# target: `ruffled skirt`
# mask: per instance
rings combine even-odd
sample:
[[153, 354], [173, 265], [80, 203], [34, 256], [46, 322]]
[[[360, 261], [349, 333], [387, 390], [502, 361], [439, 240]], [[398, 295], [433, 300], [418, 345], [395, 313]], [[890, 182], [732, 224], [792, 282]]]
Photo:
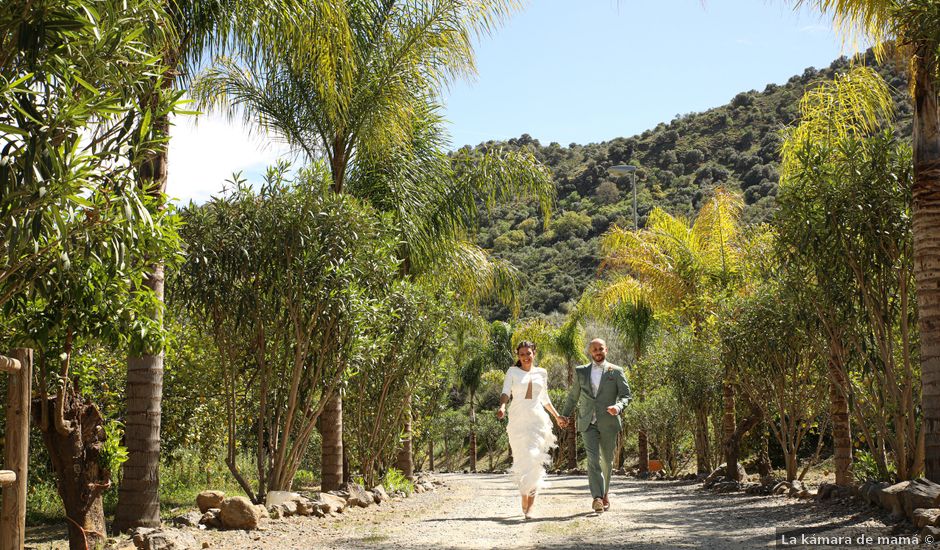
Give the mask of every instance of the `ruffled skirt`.
[[527, 495], [542, 489], [546, 486], [545, 477], [545, 466], [551, 463], [550, 449], [556, 445], [551, 419], [540, 403], [536, 402], [533, 406], [513, 401], [523, 406], [510, 407], [507, 431], [513, 456], [512, 474], [522, 495]]

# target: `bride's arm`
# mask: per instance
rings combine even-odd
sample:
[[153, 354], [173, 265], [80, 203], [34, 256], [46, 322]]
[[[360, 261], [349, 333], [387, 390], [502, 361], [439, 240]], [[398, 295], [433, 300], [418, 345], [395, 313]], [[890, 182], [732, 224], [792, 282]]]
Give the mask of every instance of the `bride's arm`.
[[505, 375], [502, 391], [500, 397], [500, 405], [497, 411], [497, 418], [502, 419], [505, 415], [506, 402], [507, 404], [510, 400], [512, 381], [512, 377], [511, 372], [507, 371]]
[[540, 396], [541, 401], [544, 408], [552, 415], [556, 422], [559, 422], [560, 415], [554, 407], [550, 399], [548, 392], [548, 377], [546, 372], [544, 376], [545, 380], [545, 384]]

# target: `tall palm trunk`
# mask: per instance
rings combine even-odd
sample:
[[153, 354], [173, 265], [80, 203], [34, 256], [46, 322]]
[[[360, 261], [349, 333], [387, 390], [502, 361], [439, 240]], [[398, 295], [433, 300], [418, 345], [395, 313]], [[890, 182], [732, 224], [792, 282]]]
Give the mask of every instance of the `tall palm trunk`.
[[474, 400], [474, 392], [470, 391], [470, 442], [469, 446], [470, 468], [471, 472], [476, 472], [477, 452], [476, 422]]
[[[396, 459], [396, 468], [408, 479], [414, 479], [413, 439], [412, 428], [412, 395], [410, 390], [405, 397], [404, 403], [403, 422], [402, 430], [403, 434], [401, 444]], [[431, 470], [433, 470], [433, 456], [431, 458]], [[433, 454], [433, 442], [431, 442], [431, 449]]]
[[[163, 369], [163, 350], [155, 352], [128, 357], [128, 368], [126, 384], [126, 443], [128, 459], [124, 465], [113, 529], [117, 533], [136, 527], [160, 527], [159, 489], [160, 439]], [[138, 173], [140, 187], [160, 198], [166, 192], [168, 155], [165, 145], [143, 162]], [[164, 266], [160, 263], [152, 265], [144, 284], [155, 296], [159, 306], [151, 314], [162, 327], [162, 304], [164, 300]], [[157, 136], [167, 136], [169, 132], [169, 115], [155, 118], [152, 131]], [[169, 91], [173, 84], [173, 79], [167, 78], [162, 85], [163, 89], [154, 89], [150, 105], [153, 112], [157, 110], [160, 94]]]
[[[577, 441], [576, 428], [574, 419], [577, 415], [576, 408], [566, 430], [565, 443], [566, 443], [567, 469], [573, 469], [577, 468]], [[567, 387], [569, 390], [574, 382], [574, 363], [572, 358], [568, 358], [567, 363]]]
[[325, 406], [320, 418], [321, 448], [321, 490], [326, 491], [339, 489], [343, 483], [344, 475], [344, 455], [342, 431], [343, 427], [343, 420], [342, 400], [338, 388], [331, 399]]
[[931, 481], [940, 482], [940, 116], [938, 112], [937, 91], [932, 69], [936, 60], [929, 47], [920, 47], [913, 76], [915, 80], [913, 135], [914, 182], [913, 187], [913, 223], [914, 267], [919, 318], [922, 383], [922, 405], [925, 436], [925, 475]]
[[[648, 474], [649, 470], [649, 454], [648, 433], [643, 429], [639, 429], [637, 433], [638, 449], [638, 474]], [[638, 337], [635, 342], [634, 351], [635, 363], [638, 364], [643, 355], [643, 348], [640, 344], [640, 340]], [[638, 401], [644, 402], [644, 384], [638, 382], [636, 390]], [[637, 378], [640, 379], [640, 369], [637, 367]]]
[[828, 367], [829, 373], [830, 414], [832, 421], [832, 429], [836, 485], [847, 486], [853, 484], [853, 475], [851, 469], [852, 457], [851, 425], [849, 416], [848, 391], [848, 384], [842, 368], [837, 362], [838, 358], [834, 356], [830, 358]]
[[735, 406], [735, 391], [731, 379], [730, 369], [726, 369], [726, 372], [722, 387], [723, 399], [722, 432], [726, 469], [725, 476], [729, 479], [738, 480], [738, 470], [737, 466], [738, 452], [738, 442], [735, 436], [736, 427]]

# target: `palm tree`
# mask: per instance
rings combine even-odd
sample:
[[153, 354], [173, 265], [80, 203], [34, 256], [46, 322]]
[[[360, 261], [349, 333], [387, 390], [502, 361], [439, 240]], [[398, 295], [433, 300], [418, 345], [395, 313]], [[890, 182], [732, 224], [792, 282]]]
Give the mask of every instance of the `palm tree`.
[[[838, 250], [838, 232], [826, 232], [817, 224], [807, 223], [813, 212], [811, 200], [807, 198], [806, 189], [800, 189], [801, 173], [805, 171], [802, 160], [806, 150], [821, 145], [836, 151], [849, 138], [870, 136], [879, 130], [881, 124], [892, 117], [893, 103], [888, 86], [878, 74], [868, 67], [856, 66], [849, 71], [808, 91], [801, 101], [800, 124], [788, 132], [783, 147], [781, 190], [778, 197], [781, 214], [777, 226], [780, 254], [789, 260], [790, 270], [807, 269], [802, 279], [811, 283], [800, 290], [814, 295], [805, 302], [814, 304], [824, 334], [830, 390], [830, 415], [833, 425], [832, 429], [836, 483], [844, 486], [852, 483], [852, 445], [849, 399], [851, 395], [848, 369], [851, 344], [847, 341], [855, 313], [851, 311], [853, 300], [852, 273], [846, 261], [830, 262], [824, 260], [826, 251]], [[832, 220], [834, 207], [827, 203], [817, 214], [820, 219]], [[800, 212], [795, 224], [784, 223], [794, 212]], [[816, 190], [823, 191], [817, 181], [812, 184]]]
[[[147, 118], [154, 117], [149, 139], [166, 143], [169, 138], [171, 105], [180, 94], [177, 90], [185, 86], [206, 53], [236, 51], [255, 68], [266, 60], [265, 52], [288, 51], [298, 62], [302, 60], [329, 79], [338, 74], [337, 68], [321, 64], [327, 57], [312, 54], [323, 51], [348, 50], [349, 38], [342, 4], [328, 0], [166, 0], [167, 26], [160, 30], [159, 52], [165, 72], [153, 78], [153, 85], [140, 101]], [[138, 345], [135, 352], [128, 357], [126, 435], [129, 458], [124, 466], [113, 530], [119, 532], [138, 526], [155, 527], [160, 526], [159, 503], [160, 417], [162, 396], [163, 354], [160, 348]], [[163, 195], [166, 189], [168, 161], [167, 150], [166, 146], [142, 158], [138, 172], [139, 188], [157, 198], [157, 208], [163, 208]], [[154, 295], [156, 303], [151, 315], [156, 326], [162, 326], [162, 305], [164, 293], [164, 265], [152, 264], [145, 285]], [[283, 48], [287, 40], [293, 46], [289, 49]]]
[[472, 353], [470, 358], [461, 368], [459, 374], [459, 379], [461, 388], [468, 392], [468, 399], [470, 415], [470, 470], [476, 473], [477, 449], [476, 416], [475, 413], [475, 395], [481, 384], [482, 376], [487, 360], [488, 350], [482, 347], [475, 349], [476, 353]]
[[[700, 210], [693, 223], [674, 217], [657, 208], [649, 216], [646, 229], [633, 231], [614, 226], [602, 239], [602, 250], [604, 257], [602, 267], [610, 270], [609, 278], [589, 291], [594, 295], [588, 301], [605, 307], [631, 303], [635, 308], [642, 304], [666, 314], [673, 314], [699, 334], [723, 297], [739, 282], [742, 259], [742, 238], [738, 221], [743, 204], [739, 197], [719, 187]], [[707, 410], [699, 408], [696, 412], [696, 450], [698, 472], [706, 472], [709, 468]], [[724, 415], [734, 418], [734, 400], [724, 399]]]
[[791, 0], [791, 4], [797, 6], [808, 4], [832, 15], [837, 26], [847, 36], [865, 35], [876, 44], [876, 53], [892, 52], [905, 61], [911, 70], [911, 91], [914, 106], [913, 125], [913, 158], [914, 162], [913, 211], [914, 266], [917, 294], [922, 390], [922, 405], [925, 435], [925, 476], [931, 480], [940, 483], [940, 257], [935, 252], [940, 242], [940, 111], [938, 107], [937, 75], [940, 70], [940, 4], [934, 0]]
[[[380, 210], [391, 212], [401, 233], [402, 277], [424, 277], [451, 286], [469, 304], [494, 293], [511, 302], [517, 277], [509, 265], [493, 261], [465, 237], [475, 222], [478, 200], [491, 204], [523, 194], [537, 196], [547, 212], [555, 192], [549, 174], [529, 154], [494, 150], [476, 158], [465, 154], [449, 158], [436, 99], [445, 83], [474, 73], [473, 36], [487, 34], [520, 6], [515, 0], [441, 0], [434, 2], [414, 2], [349, 0], [346, 24], [352, 35], [352, 50], [326, 56], [334, 67], [350, 70], [326, 86], [319, 71], [275, 52], [267, 64], [246, 67], [237, 59], [223, 59], [199, 77], [193, 92], [203, 107], [226, 107], [230, 116], [240, 115], [281, 137], [308, 161], [326, 163], [332, 176], [331, 192], [350, 193], [367, 199]], [[341, 451], [341, 396], [337, 396], [320, 423], [324, 428], [323, 489], [335, 488], [342, 482]], [[408, 471], [409, 457], [402, 457], [398, 465]]]

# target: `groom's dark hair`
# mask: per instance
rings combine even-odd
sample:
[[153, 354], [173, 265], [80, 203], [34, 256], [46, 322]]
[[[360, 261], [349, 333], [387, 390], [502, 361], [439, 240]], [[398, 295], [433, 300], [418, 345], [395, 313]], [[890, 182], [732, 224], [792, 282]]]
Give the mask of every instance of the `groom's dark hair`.
[[[518, 353], [519, 350], [524, 347], [529, 348], [534, 352], [536, 351], [537, 347], [535, 343], [530, 341], [520, 341], [514, 350]], [[515, 364], [516, 368], [521, 366], [521, 362], [518, 358]]]

